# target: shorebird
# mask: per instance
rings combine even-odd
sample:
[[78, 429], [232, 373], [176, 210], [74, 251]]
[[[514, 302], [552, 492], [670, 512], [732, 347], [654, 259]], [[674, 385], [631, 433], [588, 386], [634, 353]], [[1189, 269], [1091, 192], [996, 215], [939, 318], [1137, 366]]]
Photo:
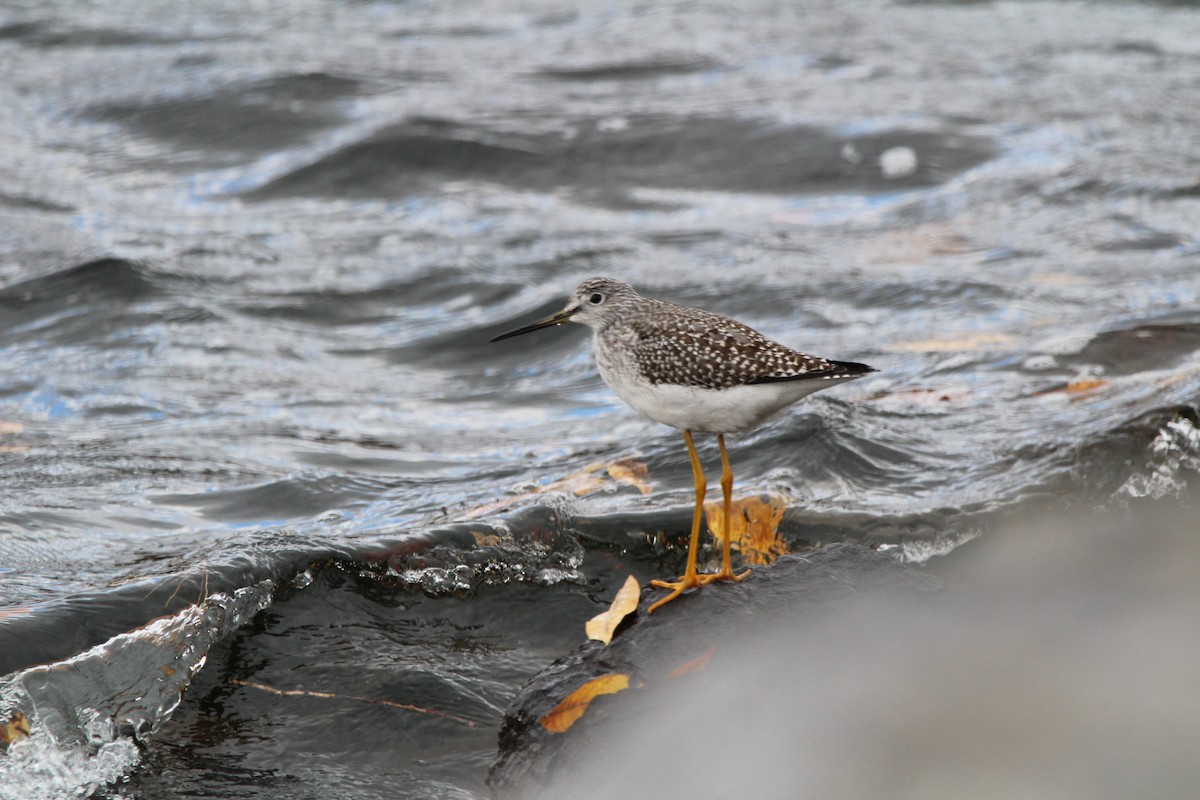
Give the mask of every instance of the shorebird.
[[[677, 581], [652, 580], [654, 586], [671, 590], [669, 594], [648, 607], [648, 614], [688, 590], [715, 581], [739, 581], [749, 573], [735, 574], [731, 566], [730, 527], [733, 476], [723, 436], [747, 431], [811, 393], [877, 371], [866, 364], [826, 359], [795, 351], [730, 318], [707, 311], [640, 296], [629, 284], [600, 276], [583, 281], [571, 295], [563, 309], [533, 323], [493, 338], [493, 342], [573, 321], [592, 328], [594, 357], [602, 379], [621, 399], [648, 418], [683, 431], [694, 477], [695, 503], [685, 572]], [[697, 554], [707, 481], [693, 441], [693, 432], [716, 434], [721, 458], [724, 532], [722, 571], [714, 573], [697, 572]]]

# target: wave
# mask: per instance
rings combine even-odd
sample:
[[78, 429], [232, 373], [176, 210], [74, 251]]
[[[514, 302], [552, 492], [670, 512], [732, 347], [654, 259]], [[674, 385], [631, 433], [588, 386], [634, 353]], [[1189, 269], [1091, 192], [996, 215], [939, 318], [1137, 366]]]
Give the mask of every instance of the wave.
[[[997, 154], [992, 140], [955, 131], [890, 130], [848, 134], [807, 126], [769, 124], [748, 119], [633, 115], [617, 118], [583, 118], [556, 122], [550, 132], [475, 125], [444, 119], [411, 119], [339, 149], [244, 194], [249, 199], [265, 199], [306, 196], [399, 197], [418, 195], [453, 181], [473, 180], [538, 191], [571, 188], [582, 200], [622, 205], [630, 187], [781, 194], [833, 191], [883, 192], [939, 184]], [[901, 150], [912, 155], [912, 169], [901, 176], [888, 170], [885, 154]]]
[[20, 797], [32, 799], [87, 795], [131, 772], [142, 758], [138, 745], [144, 742], [172, 715], [196, 673], [205, 665], [210, 648], [270, 604], [273, 585], [269, 580], [228, 594], [212, 594], [204, 602], [111, 639], [69, 659], [24, 670], [0, 680], [0, 707], [7, 715], [19, 711], [29, 720], [30, 737], [0, 759], [0, 787], [19, 787]]

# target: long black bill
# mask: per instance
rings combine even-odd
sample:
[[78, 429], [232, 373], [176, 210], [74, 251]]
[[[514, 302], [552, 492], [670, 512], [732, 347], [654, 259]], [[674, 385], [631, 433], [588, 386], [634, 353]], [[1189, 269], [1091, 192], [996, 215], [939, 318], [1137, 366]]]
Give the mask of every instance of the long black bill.
[[538, 321], [532, 324], [500, 335], [490, 340], [492, 342], [497, 342], [509, 338], [541, 329], [549, 327], [563, 324], [569, 321], [574, 312], [571, 309], [557, 312]]

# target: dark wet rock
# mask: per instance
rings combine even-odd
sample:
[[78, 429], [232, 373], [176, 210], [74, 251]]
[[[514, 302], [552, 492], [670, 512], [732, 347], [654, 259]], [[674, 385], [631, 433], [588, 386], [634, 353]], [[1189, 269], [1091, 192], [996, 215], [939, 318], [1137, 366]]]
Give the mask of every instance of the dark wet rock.
[[[632, 725], [671, 699], [690, 669], [720, 668], [723, 655], [738, 652], [739, 642], [770, 635], [779, 630], [795, 632], [800, 624], [844, 606], [852, 597], [926, 594], [941, 588], [938, 580], [887, 555], [859, 545], [837, 544], [803, 555], [786, 555], [769, 567], [759, 567], [742, 583], [711, 586], [685, 596], [647, 616], [645, 608], [663, 595], [663, 590], [644, 589], [638, 611], [623, 622], [609, 647], [592, 640], [555, 662], [523, 687], [508, 709], [499, 736], [497, 757], [487, 778], [496, 798], [543, 796], [564, 773], [586, 763], [597, 748], [599, 732]], [[594, 678], [613, 673], [629, 675], [631, 689], [596, 699], [581, 719], [563, 734], [549, 733], [539, 721], [573, 691]]]

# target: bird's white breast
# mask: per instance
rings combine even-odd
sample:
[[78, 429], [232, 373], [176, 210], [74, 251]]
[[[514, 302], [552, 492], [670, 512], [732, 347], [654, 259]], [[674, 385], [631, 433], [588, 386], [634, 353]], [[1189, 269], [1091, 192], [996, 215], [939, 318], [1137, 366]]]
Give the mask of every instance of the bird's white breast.
[[710, 433], [738, 433], [754, 427], [803, 397], [829, 385], [816, 380], [802, 382], [736, 386], [719, 390], [707, 389], [671, 384], [608, 383], [618, 396], [639, 412], [656, 421], [679, 429]]
[[603, 380], [621, 399], [642, 414], [656, 421], [678, 429], [709, 433], [738, 433], [756, 426], [784, 408], [808, 395], [841, 381], [817, 379], [750, 385], [740, 385], [718, 390], [666, 383], [651, 384], [637, 371], [635, 365], [610, 350], [602, 339], [597, 338], [594, 343], [597, 366]]

